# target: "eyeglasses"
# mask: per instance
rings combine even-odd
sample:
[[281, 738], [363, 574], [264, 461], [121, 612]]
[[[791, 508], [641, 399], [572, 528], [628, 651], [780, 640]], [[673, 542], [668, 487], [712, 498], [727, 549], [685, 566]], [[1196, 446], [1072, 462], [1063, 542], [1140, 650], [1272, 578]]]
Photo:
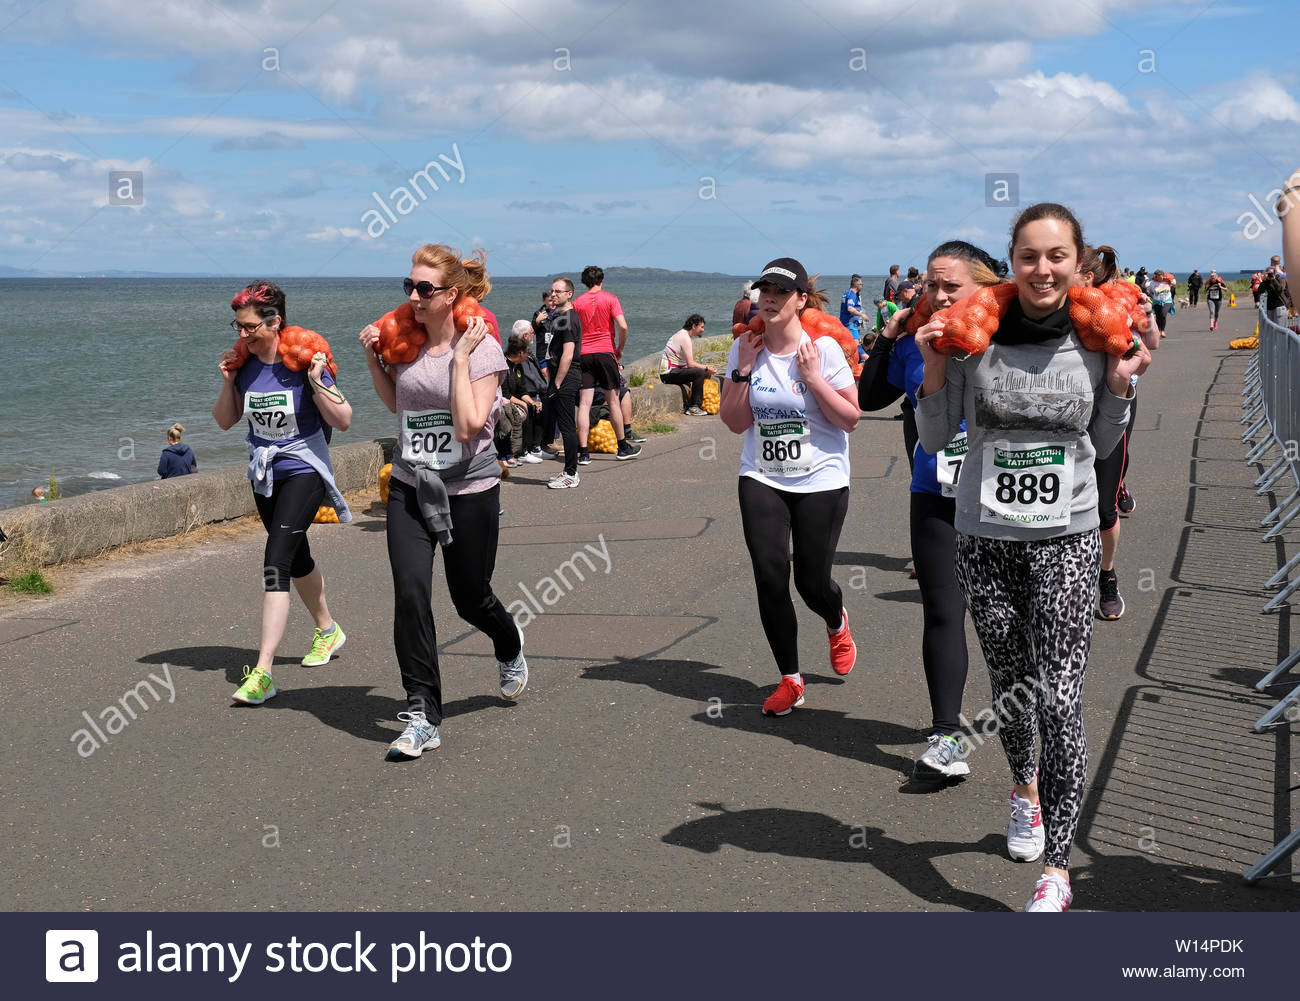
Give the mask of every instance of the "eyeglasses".
[[453, 288], [452, 285], [439, 286], [427, 281], [416, 282], [409, 278], [403, 279], [403, 290], [408, 297], [412, 291], [416, 291], [421, 299], [429, 299], [437, 292]]
[[568, 289], [561, 289], [557, 290], [553, 289], [547, 294], [552, 297], [557, 296], [568, 294]]
[[239, 332], [250, 335], [268, 322], [264, 319], [255, 324], [242, 324], [235, 320], [230, 321], [231, 328]]

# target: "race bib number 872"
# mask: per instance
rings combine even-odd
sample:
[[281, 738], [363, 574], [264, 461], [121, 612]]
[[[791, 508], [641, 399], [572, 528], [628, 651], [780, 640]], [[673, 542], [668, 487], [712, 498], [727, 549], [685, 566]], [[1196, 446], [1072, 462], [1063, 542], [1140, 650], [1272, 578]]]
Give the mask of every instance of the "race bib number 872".
[[1072, 445], [1054, 443], [1013, 445], [1006, 442], [986, 442], [984, 447], [983, 476], [981, 486], [981, 521], [986, 523], [1023, 525], [1030, 527], [1057, 527], [1069, 524], [1073, 487], [1074, 457]]

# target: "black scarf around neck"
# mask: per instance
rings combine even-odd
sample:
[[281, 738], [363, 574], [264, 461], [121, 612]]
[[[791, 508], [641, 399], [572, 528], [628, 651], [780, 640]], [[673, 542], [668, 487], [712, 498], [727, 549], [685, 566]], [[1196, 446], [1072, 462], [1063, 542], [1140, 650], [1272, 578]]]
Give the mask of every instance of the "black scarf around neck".
[[1057, 310], [1046, 317], [1036, 320], [1029, 318], [1025, 315], [1018, 297], [1010, 303], [1008, 310], [991, 340], [995, 343], [1007, 345], [1026, 344], [1035, 344], [1064, 337], [1071, 332], [1068, 301]]

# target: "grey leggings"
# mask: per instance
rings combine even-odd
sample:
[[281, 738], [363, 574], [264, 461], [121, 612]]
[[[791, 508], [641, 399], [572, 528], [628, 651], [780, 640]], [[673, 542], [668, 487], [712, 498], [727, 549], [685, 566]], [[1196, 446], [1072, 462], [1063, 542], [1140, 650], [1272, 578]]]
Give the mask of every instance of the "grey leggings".
[[1207, 299], [1207, 306], [1209, 311], [1210, 323], [1217, 324], [1219, 317], [1220, 308], [1222, 303], [1222, 299]]
[[[1082, 690], [1093, 627], [1095, 594], [1100, 564], [1100, 536], [1096, 530], [1040, 541], [1013, 541], [958, 535], [956, 570], [988, 666], [995, 717], [984, 716], [984, 732], [989, 733], [994, 717], [1015, 785], [1029, 784], [1037, 773], [1046, 834], [1044, 865], [1066, 869], [1085, 794], [1087, 760], [1082, 708]], [[1040, 735], [1042, 760], [1036, 765]]]

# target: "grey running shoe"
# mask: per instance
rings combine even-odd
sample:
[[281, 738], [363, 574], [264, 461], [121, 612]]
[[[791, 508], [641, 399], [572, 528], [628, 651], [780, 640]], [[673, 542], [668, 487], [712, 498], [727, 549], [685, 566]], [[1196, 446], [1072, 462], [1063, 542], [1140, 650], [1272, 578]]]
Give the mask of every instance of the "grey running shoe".
[[935, 733], [928, 737], [929, 747], [914, 764], [913, 778], [918, 779], [938, 780], [969, 775], [970, 769], [965, 759], [969, 751], [964, 742], [952, 736]]
[[580, 478], [576, 473], [572, 475], [566, 473], [562, 473], [549, 480], [547, 486], [552, 489], [565, 489], [576, 488], [580, 482]]
[[616, 455], [616, 460], [625, 460], [634, 458], [640, 454], [642, 447], [638, 445], [630, 443], [624, 440], [619, 445]]
[[498, 662], [499, 679], [501, 695], [508, 699], [515, 699], [525, 690], [528, 680], [528, 669], [523, 653], [523, 632], [516, 626], [520, 639], [520, 651], [511, 662]]
[[429, 723], [423, 711], [397, 713], [397, 719], [408, 724], [402, 734], [390, 744], [387, 754], [388, 760], [400, 760], [404, 758], [418, 758], [423, 751], [435, 749], [440, 746], [439, 728]]
[[690, 416], [707, 416], [707, 412], [700, 407], [696, 406], [690, 406], [684, 412], [684, 414]]
[[1122, 616], [1125, 610], [1125, 603], [1119, 592], [1117, 576], [1114, 570], [1101, 570], [1099, 581], [1099, 602], [1097, 616], [1104, 620], [1117, 620]]

